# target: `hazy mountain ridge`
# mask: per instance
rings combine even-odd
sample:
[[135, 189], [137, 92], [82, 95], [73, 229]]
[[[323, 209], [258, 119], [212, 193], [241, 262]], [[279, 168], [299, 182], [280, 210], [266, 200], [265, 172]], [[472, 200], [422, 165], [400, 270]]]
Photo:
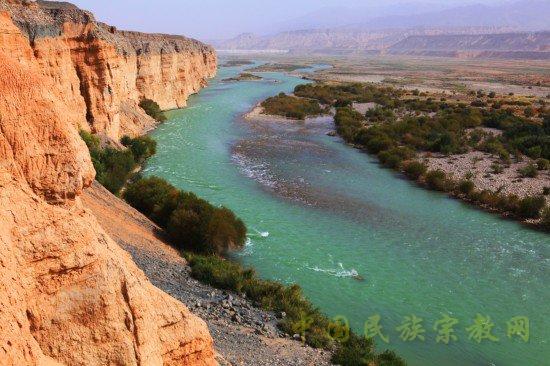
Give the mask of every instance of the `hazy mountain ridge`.
[[525, 58], [546, 59], [550, 57], [550, 31], [534, 32], [511, 32], [507, 29], [493, 28], [451, 28], [447, 29], [418, 29], [374, 31], [333, 29], [329, 30], [313, 30], [285, 32], [272, 36], [256, 36], [252, 34], [245, 34], [228, 41], [214, 44], [219, 50], [287, 50], [294, 53], [306, 53], [315, 52], [326, 53], [357, 52], [428, 55], [474, 57], [481, 57], [483, 51], [486, 57]]
[[540, 60], [550, 60], [550, 31], [543, 32], [533, 32], [511, 33], [476, 35], [445, 35], [423, 36], [411, 36], [395, 44], [386, 51], [390, 54], [398, 54], [424, 56], [437, 56], [471, 58], [527, 59]]
[[501, 27], [514, 28], [518, 30], [547, 30], [550, 26], [548, 19], [550, 12], [550, 1], [544, 0], [522, 0], [517, 2], [495, 5], [473, 4], [448, 9], [438, 10], [418, 14], [394, 15], [373, 18], [359, 25], [368, 29], [426, 27]]
[[389, 51], [396, 50], [404, 51], [409, 50], [429, 49], [446, 50], [462, 50], [483, 51], [487, 50], [496, 51], [550, 51], [550, 30], [543, 32], [507, 33], [496, 34], [466, 35], [441, 35], [419, 36], [410, 36], [390, 47]]
[[[524, 0], [514, 3], [506, 3], [499, 6], [477, 5], [469, 5], [419, 14], [389, 16], [373, 18], [366, 22], [332, 28], [295, 30], [280, 32], [275, 34], [260, 36], [250, 33], [242, 34], [232, 39], [211, 42], [218, 50], [287, 50], [291, 52], [322, 52], [329, 53], [352, 52], [387, 52], [402, 53], [424, 51], [454, 51], [539, 52], [547, 52], [549, 43], [546, 30], [550, 27], [547, 17], [550, 12], [550, 1], [532, 0]], [[544, 32], [526, 32], [527, 29], [542, 30]], [[304, 23], [310, 25], [315, 23], [315, 18]], [[334, 9], [336, 22], [340, 22], [339, 16]], [[359, 19], [359, 16], [349, 18], [353, 21]], [[518, 54], [522, 59], [526, 56]]]

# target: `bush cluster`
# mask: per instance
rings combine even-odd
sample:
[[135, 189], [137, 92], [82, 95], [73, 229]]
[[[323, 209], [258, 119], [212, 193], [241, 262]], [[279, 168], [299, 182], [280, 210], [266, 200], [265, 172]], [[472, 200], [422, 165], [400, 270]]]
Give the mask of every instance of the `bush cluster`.
[[[438, 152], [449, 154], [464, 152], [468, 146], [499, 155], [503, 160], [508, 161], [511, 154], [515, 155], [520, 152], [534, 159], [542, 158], [550, 160], [550, 115], [544, 115], [542, 123], [514, 115], [513, 111], [486, 108], [485, 104], [469, 106], [462, 104], [450, 105], [445, 102], [438, 102], [430, 98], [403, 99], [403, 91], [387, 87], [379, 87], [374, 85], [358, 84], [328, 85], [324, 84], [297, 85], [294, 92], [298, 96], [316, 99], [321, 103], [335, 107], [349, 107], [354, 102], [376, 102], [380, 107], [367, 111], [365, 116], [353, 116], [357, 121], [362, 122], [366, 118], [369, 122], [378, 123], [374, 127], [380, 129], [376, 139], [381, 139], [382, 133], [392, 140], [395, 145], [404, 145], [420, 150]], [[503, 131], [502, 135], [489, 138], [485, 141], [479, 138], [475, 144], [467, 138], [467, 130], [480, 126], [496, 128]], [[343, 128], [345, 141], [366, 145], [366, 141], [354, 141], [355, 136], [360, 136], [359, 130], [364, 124], [348, 123], [351, 128]], [[396, 121], [394, 111], [403, 109], [414, 112], [417, 116], [405, 118], [401, 121]], [[431, 112], [430, 116], [424, 115]]]
[[[285, 313], [279, 324], [280, 328], [288, 334], [299, 334], [304, 342], [315, 348], [336, 348], [332, 362], [344, 366], [371, 365], [373, 361], [383, 361], [387, 363], [374, 363], [379, 365], [398, 366], [406, 365], [403, 361], [392, 352], [387, 351], [379, 355], [375, 354], [373, 341], [357, 335], [344, 324], [330, 320], [308, 301], [303, 295], [300, 287], [296, 285], [285, 286], [277, 282], [259, 279], [253, 269], [246, 269], [236, 263], [221, 258], [217, 256], [207, 256], [188, 254], [187, 258], [192, 271], [191, 275], [198, 280], [218, 288], [234, 291], [247, 297], [266, 310]], [[334, 334], [350, 334], [346, 339], [333, 338]]]
[[98, 137], [86, 131], [80, 131], [80, 135], [88, 147], [96, 173], [96, 180], [106, 188], [113, 193], [118, 193], [128, 179], [132, 172], [136, 166], [136, 160], [131, 149], [120, 150], [109, 146], [103, 148]]
[[529, 178], [533, 178], [537, 177], [538, 173], [538, 169], [536, 165], [532, 164], [529, 164], [517, 170], [522, 177]]
[[430, 189], [446, 192], [450, 191], [452, 184], [447, 178], [445, 172], [441, 170], [432, 170], [427, 172], [424, 178], [427, 185]]
[[124, 199], [131, 205], [167, 231], [171, 241], [176, 248], [200, 253], [213, 254], [223, 254], [229, 250], [241, 248], [244, 244], [246, 239], [246, 228], [244, 223], [230, 210], [224, 207], [216, 207], [192, 193], [182, 191], [177, 189], [161, 178], [153, 177], [144, 178], [130, 184], [124, 192]]
[[545, 206], [546, 200], [544, 196], [528, 196], [521, 199], [515, 195], [505, 195], [498, 192], [494, 192], [486, 190], [478, 191], [472, 189], [467, 195], [468, 199], [473, 202], [495, 209], [501, 212], [505, 212], [524, 220], [527, 219], [537, 219], [541, 217], [542, 210]]
[[550, 162], [548, 159], [540, 158], [536, 161], [537, 169], [540, 170], [549, 170], [550, 168]]
[[[443, 171], [427, 171], [427, 166], [414, 160], [418, 151], [441, 153], [446, 155], [464, 153], [473, 148], [499, 156], [505, 166], [510, 164], [513, 156], [519, 161], [523, 154], [536, 160], [536, 164], [529, 164], [518, 172], [524, 177], [535, 177], [539, 170], [548, 170], [550, 155], [550, 114], [543, 115], [542, 122], [515, 115], [513, 110], [491, 109], [486, 106], [485, 93], [471, 92], [481, 100], [470, 105], [463, 103], [450, 104], [445, 100], [437, 101], [418, 91], [411, 93], [414, 97], [403, 98], [405, 91], [365, 84], [342, 84], [338, 85], [318, 83], [297, 86], [293, 93], [300, 97], [313, 99], [336, 108], [335, 121], [337, 132], [345, 141], [364, 148], [370, 153], [377, 155], [383, 166], [401, 171], [410, 178], [424, 182], [428, 188], [467, 197], [470, 201], [524, 218], [536, 218], [540, 216], [540, 199], [527, 198], [522, 200], [514, 196], [508, 196], [488, 191], [477, 191], [469, 178], [457, 183], [447, 177]], [[367, 111], [364, 116], [353, 108], [353, 102], [375, 102], [379, 107]], [[493, 174], [501, 174], [504, 166], [496, 162], [492, 167]], [[499, 135], [484, 131], [481, 127], [497, 128], [503, 132]], [[395, 119], [396, 112], [401, 112], [402, 119]], [[489, 98], [495, 98], [495, 94], [491, 92]]]
[[315, 100], [300, 98], [294, 96], [290, 96], [282, 93], [278, 95], [267, 99], [261, 103], [265, 113], [272, 115], [278, 115], [293, 119], [303, 120], [307, 117], [312, 116], [316, 116], [322, 114], [323, 110], [317, 101]]
[[144, 98], [146, 99], [141, 100], [139, 104], [139, 105], [145, 112], [148, 115], [154, 119], [159, 122], [162, 122], [166, 120], [166, 116], [165, 115], [156, 102], [150, 99]]
[[379, 152], [378, 157], [379, 161], [386, 167], [393, 169], [399, 169], [401, 166], [403, 161], [411, 159], [415, 156], [415, 152], [411, 149], [407, 147], [393, 147], [393, 148]]
[[425, 164], [417, 161], [409, 161], [403, 164], [403, 170], [405, 174], [406, 175], [410, 178], [414, 180], [418, 180], [419, 178], [425, 174], [428, 168]]
[[470, 194], [474, 191], [475, 187], [474, 182], [473, 182], [470, 180], [465, 179], [461, 181], [460, 181], [457, 187], [458, 191], [463, 194], [469, 195]]
[[155, 140], [148, 136], [142, 136], [134, 138], [130, 138], [129, 136], [124, 136], [121, 140], [122, 145], [128, 148], [132, 153], [136, 162], [141, 163], [150, 157], [156, 154], [156, 150], [157, 144]]
[[546, 201], [544, 196], [535, 196], [533, 197], [526, 197], [520, 200], [517, 207], [515, 212], [520, 218], [525, 219], [536, 219], [541, 216], [541, 212], [545, 205]]
[[319, 100], [321, 104], [336, 106], [344, 106], [349, 105], [353, 102], [365, 103], [370, 102], [376, 103], [384, 107], [395, 108], [401, 105], [399, 98], [405, 92], [389, 87], [381, 87], [373, 85], [356, 83], [350, 84], [331, 85], [325, 84], [312, 84], [298, 85], [293, 92], [296, 96]]

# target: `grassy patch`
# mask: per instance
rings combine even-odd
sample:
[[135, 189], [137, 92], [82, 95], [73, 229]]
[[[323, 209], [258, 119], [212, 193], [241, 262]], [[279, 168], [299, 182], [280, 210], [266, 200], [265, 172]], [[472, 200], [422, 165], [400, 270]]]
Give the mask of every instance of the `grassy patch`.
[[287, 95], [283, 93], [267, 99], [260, 104], [264, 109], [265, 114], [282, 116], [287, 118], [303, 120], [307, 117], [319, 115], [323, 113], [323, 110], [317, 101]]

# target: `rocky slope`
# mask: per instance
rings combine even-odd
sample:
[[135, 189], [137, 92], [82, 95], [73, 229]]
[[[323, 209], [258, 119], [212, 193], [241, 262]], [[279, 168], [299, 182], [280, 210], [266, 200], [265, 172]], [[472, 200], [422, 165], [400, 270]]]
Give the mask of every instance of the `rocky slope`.
[[216, 73], [216, 55], [212, 48], [194, 40], [179, 36], [151, 35], [134, 32], [119, 31], [112, 27], [96, 22], [92, 14], [67, 3], [1, 0], [0, 10], [8, 13], [21, 33], [28, 38], [28, 45], [43, 74], [54, 81], [67, 106], [67, 116], [77, 127], [104, 135], [116, 141], [124, 134], [136, 135], [152, 127], [154, 121], [146, 116], [137, 106], [142, 98], [154, 99], [163, 109], [183, 107], [189, 95], [196, 92], [205, 85], [205, 80]]
[[[117, 139], [121, 133], [139, 131], [143, 126], [132, 122], [124, 108], [133, 109], [141, 96], [157, 97], [165, 107], [184, 104], [186, 95], [200, 87], [206, 77], [214, 72], [215, 57], [209, 48], [185, 39], [164, 39], [133, 34], [121, 45], [100, 36], [106, 29], [92, 20], [91, 15], [64, 4], [26, 5], [18, 1], [0, 1], [0, 12], [0, 365], [161, 365], [215, 365], [212, 339], [204, 321], [195, 316], [181, 303], [153, 286], [127, 253], [117, 245], [103, 229], [92, 212], [83, 206], [80, 196], [93, 182], [94, 172], [87, 149], [78, 135], [78, 128], [87, 128]], [[157, 54], [153, 45], [171, 46], [177, 52], [169, 56]], [[161, 96], [158, 85], [162, 80], [174, 82]], [[124, 33], [113, 32], [111, 37], [122, 40]], [[148, 49], [138, 54], [139, 44]], [[149, 66], [137, 67], [140, 62]]]
[[300, 341], [291, 339], [278, 330], [277, 325], [281, 315], [259, 309], [246, 299], [234, 293], [228, 293], [198, 282], [190, 276], [190, 268], [177, 251], [165, 242], [162, 230], [139, 212], [113, 195], [95, 181], [93, 186], [85, 191], [82, 197], [83, 205], [92, 212], [104, 229], [119, 245], [130, 253], [137, 264], [154, 284], [185, 304], [207, 322], [213, 338], [218, 360], [221, 365], [289, 366], [293, 365], [312, 366], [330, 366], [330, 352], [303, 346]]

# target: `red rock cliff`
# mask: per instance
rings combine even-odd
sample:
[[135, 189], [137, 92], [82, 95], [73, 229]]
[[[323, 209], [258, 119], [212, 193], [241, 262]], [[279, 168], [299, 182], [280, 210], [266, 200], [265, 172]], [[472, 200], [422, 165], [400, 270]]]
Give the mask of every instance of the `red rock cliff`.
[[[205, 47], [167, 56], [151, 51], [124, 55], [111, 43], [93, 35], [93, 29], [99, 25], [89, 22], [61, 22], [62, 34], [55, 37], [30, 38], [15, 18], [12, 7], [21, 7], [19, 16], [25, 12], [33, 16], [43, 11], [33, 5], [29, 7], [2, 1], [0, 15], [0, 365], [215, 365], [212, 340], [205, 323], [191, 313], [185, 306], [152, 285], [124, 251], [106, 234], [92, 214], [82, 206], [80, 195], [93, 181], [94, 171], [87, 149], [78, 134], [78, 128], [90, 122], [90, 127], [114, 137], [125, 131], [137, 131], [141, 126], [133, 124], [124, 108], [133, 108], [141, 95], [156, 97], [164, 107], [182, 105], [187, 95], [202, 85], [206, 76], [214, 72], [214, 55]], [[135, 33], [128, 44], [153, 42]], [[162, 92], [157, 85], [165, 81], [173, 83]], [[153, 78], [156, 66], [169, 69]], [[200, 78], [186, 84], [181, 75]], [[135, 79], [124, 78], [127, 72], [135, 72]], [[135, 66], [141, 62], [147, 63], [147, 67]], [[132, 58], [136, 65], [130, 66]]]
[[152, 127], [154, 121], [143, 113], [137, 106], [142, 98], [154, 99], [163, 109], [171, 109], [185, 106], [188, 96], [196, 92], [206, 84], [206, 79], [215, 75], [217, 61], [214, 49], [197, 41], [180, 36], [152, 35], [134, 32], [118, 31], [113, 27], [96, 22], [92, 14], [67, 3], [11, 1], [1, 0], [0, 9], [9, 12], [15, 24], [27, 38], [35, 60], [40, 64], [42, 73], [58, 85], [73, 123], [80, 128], [103, 134], [116, 141], [125, 134], [136, 135]]

